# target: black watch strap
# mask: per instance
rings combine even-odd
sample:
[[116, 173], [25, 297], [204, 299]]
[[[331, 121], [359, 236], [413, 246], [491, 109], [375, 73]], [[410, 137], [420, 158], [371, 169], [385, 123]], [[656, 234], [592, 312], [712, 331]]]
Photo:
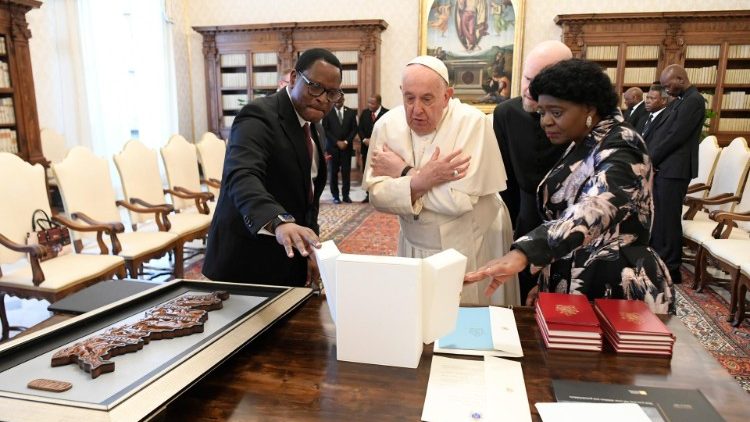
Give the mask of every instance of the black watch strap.
[[292, 223], [296, 222], [295, 218], [290, 214], [278, 214], [277, 217], [272, 220], [271, 225], [272, 232], [275, 232], [276, 228], [280, 225], [286, 223]]
[[401, 177], [403, 177], [407, 175], [409, 171], [414, 167], [408, 165], [402, 170], [401, 175]]

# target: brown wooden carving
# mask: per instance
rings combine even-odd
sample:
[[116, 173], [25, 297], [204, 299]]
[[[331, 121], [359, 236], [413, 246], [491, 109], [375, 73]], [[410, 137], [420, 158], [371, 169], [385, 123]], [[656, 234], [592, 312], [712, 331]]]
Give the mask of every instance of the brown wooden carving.
[[207, 312], [223, 308], [223, 300], [228, 299], [229, 294], [223, 290], [209, 294], [181, 296], [146, 311], [145, 318], [134, 323], [112, 328], [57, 352], [52, 356], [51, 363], [53, 367], [76, 363], [85, 371], [90, 373], [92, 378], [96, 378], [103, 373], [113, 372], [116, 366], [110, 359], [115, 356], [140, 350], [151, 341], [185, 336], [203, 331], [203, 326], [208, 317]]

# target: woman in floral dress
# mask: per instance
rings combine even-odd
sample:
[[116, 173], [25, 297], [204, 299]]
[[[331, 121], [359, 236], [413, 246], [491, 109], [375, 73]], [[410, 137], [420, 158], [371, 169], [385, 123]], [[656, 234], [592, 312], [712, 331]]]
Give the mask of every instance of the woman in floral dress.
[[584, 294], [591, 300], [604, 297], [643, 300], [656, 313], [672, 313], [674, 309], [674, 290], [666, 267], [655, 251], [648, 246], [652, 219], [652, 166], [643, 140], [629, 124], [625, 123], [617, 107], [617, 97], [607, 76], [596, 63], [578, 59], [569, 59], [547, 68], [538, 74], [530, 85], [531, 95], [538, 101], [541, 126], [553, 144], [570, 144], [564, 155], [541, 182], [537, 190], [538, 208], [545, 223], [515, 241], [510, 252], [465, 277], [466, 284], [490, 276], [494, 279], [485, 292], [490, 294], [507, 279], [530, 265], [533, 271], [542, 271], [538, 286], [530, 294], [528, 304], [532, 304], [538, 291]]

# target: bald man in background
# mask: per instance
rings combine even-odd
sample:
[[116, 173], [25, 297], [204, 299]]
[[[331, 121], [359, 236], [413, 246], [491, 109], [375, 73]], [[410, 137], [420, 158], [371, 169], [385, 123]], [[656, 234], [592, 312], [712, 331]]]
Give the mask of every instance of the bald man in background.
[[624, 119], [634, 127], [638, 126], [640, 122], [648, 113], [647, 113], [643, 99], [643, 91], [637, 87], [632, 87], [625, 91], [623, 98], [625, 103], [628, 108], [623, 114]]
[[662, 113], [664, 117], [649, 130], [647, 146], [655, 173], [653, 188], [654, 214], [651, 236], [651, 245], [661, 257], [667, 266], [674, 283], [682, 283], [680, 270], [682, 247], [681, 207], [685, 197], [690, 180], [697, 176], [699, 140], [705, 117], [705, 101], [696, 88], [692, 86], [683, 67], [674, 64], [666, 67], [661, 74], [660, 81], [667, 93], [675, 98]]
[[[498, 105], [494, 110], [493, 123], [494, 132], [499, 144], [508, 177], [508, 189], [501, 194], [509, 209], [514, 225], [514, 239], [526, 234], [542, 223], [537, 206], [537, 186], [566, 149], [567, 145], [554, 145], [549, 141], [540, 125], [540, 120], [537, 111], [537, 102], [533, 100], [528, 89], [531, 81], [543, 68], [563, 60], [572, 58], [572, 53], [566, 45], [558, 41], [550, 40], [538, 44], [528, 55], [523, 66], [521, 85], [521, 96], [513, 98]], [[519, 274], [521, 300], [523, 304], [528, 293], [536, 284], [536, 276], [531, 276], [528, 269]]]

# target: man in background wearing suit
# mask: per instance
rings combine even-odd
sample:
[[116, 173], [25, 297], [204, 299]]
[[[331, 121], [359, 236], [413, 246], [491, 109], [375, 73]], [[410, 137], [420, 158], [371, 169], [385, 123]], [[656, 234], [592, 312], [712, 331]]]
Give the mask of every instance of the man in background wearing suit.
[[353, 150], [353, 141], [357, 133], [356, 111], [344, 106], [345, 100], [343, 96], [335, 104], [334, 109], [323, 119], [323, 125], [326, 135], [326, 153], [330, 156], [329, 169], [329, 182], [334, 204], [340, 204], [338, 181], [338, 173], [340, 168], [342, 179], [343, 202], [352, 203], [349, 195], [350, 189], [351, 158]]
[[[366, 162], [369, 144], [374, 124], [380, 117], [389, 110], [381, 106], [382, 99], [378, 93], [368, 99], [368, 108], [361, 113], [359, 121], [358, 131], [361, 142], [362, 169], [366, 169]], [[369, 202], [369, 191], [362, 202], [365, 203]]]
[[669, 96], [676, 97], [662, 113], [665, 116], [646, 133], [646, 142], [655, 173], [653, 189], [654, 207], [654, 216], [651, 237], [651, 245], [664, 260], [674, 283], [681, 283], [680, 269], [682, 245], [681, 207], [687, 192], [687, 188], [691, 179], [697, 176], [699, 139], [705, 117], [705, 101], [696, 88], [691, 85], [685, 69], [678, 65], [674, 64], [666, 67], [661, 74], [660, 81]]
[[628, 109], [623, 113], [623, 117], [634, 127], [636, 127], [641, 119], [647, 114], [644, 106], [643, 93], [641, 89], [637, 87], [632, 87], [623, 93], [623, 98]]
[[657, 126], [665, 115], [663, 112], [668, 102], [668, 95], [663, 86], [659, 83], [654, 83], [650, 88], [644, 100], [645, 108], [648, 113], [639, 123], [636, 129], [646, 141], [648, 135], [653, 127]]
[[312, 247], [320, 247], [317, 219], [320, 195], [326, 184], [326, 169], [321, 137], [313, 127], [313, 123], [320, 121], [343, 95], [340, 88], [342, 75], [340, 61], [329, 51], [316, 48], [303, 52], [290, 75], [290, 85], [275, 94], [254, 100], [243, 108], [234, 120], [225, 158], [221, 190], [210, 230], [203, 272], [209, 279], [236, 282], [296, 286], [302, 286], [317, 278], [317, 268], [311, 254]]
[[[530, 95], [528, 88], [532, 79], [545, 67], [566, 59], [572, 58], [572, 53], [566, 45], [558, 41], [551, 40], [540, 43], [529, 53], [523, 65], [521, 85], [521, 95], [500, 104], [494, 109], [493, 122], [494, 134], [498, 141], [508, 179], [508, 189], [500, 194], [508, 206], [514, 226], [514, 239], [526, 234], [542, 223], [537, 206], [537, 187], [547, 173], [563, 154], [567, 146], [563, 145], [556, 146], [549, 141], [540, 125], [537, 103]], [[530, 274], [529, 269], [525, 269], [519, 276], [521, 304], [525, 303], [526, 296], [536, 285], [537, 277]]]

